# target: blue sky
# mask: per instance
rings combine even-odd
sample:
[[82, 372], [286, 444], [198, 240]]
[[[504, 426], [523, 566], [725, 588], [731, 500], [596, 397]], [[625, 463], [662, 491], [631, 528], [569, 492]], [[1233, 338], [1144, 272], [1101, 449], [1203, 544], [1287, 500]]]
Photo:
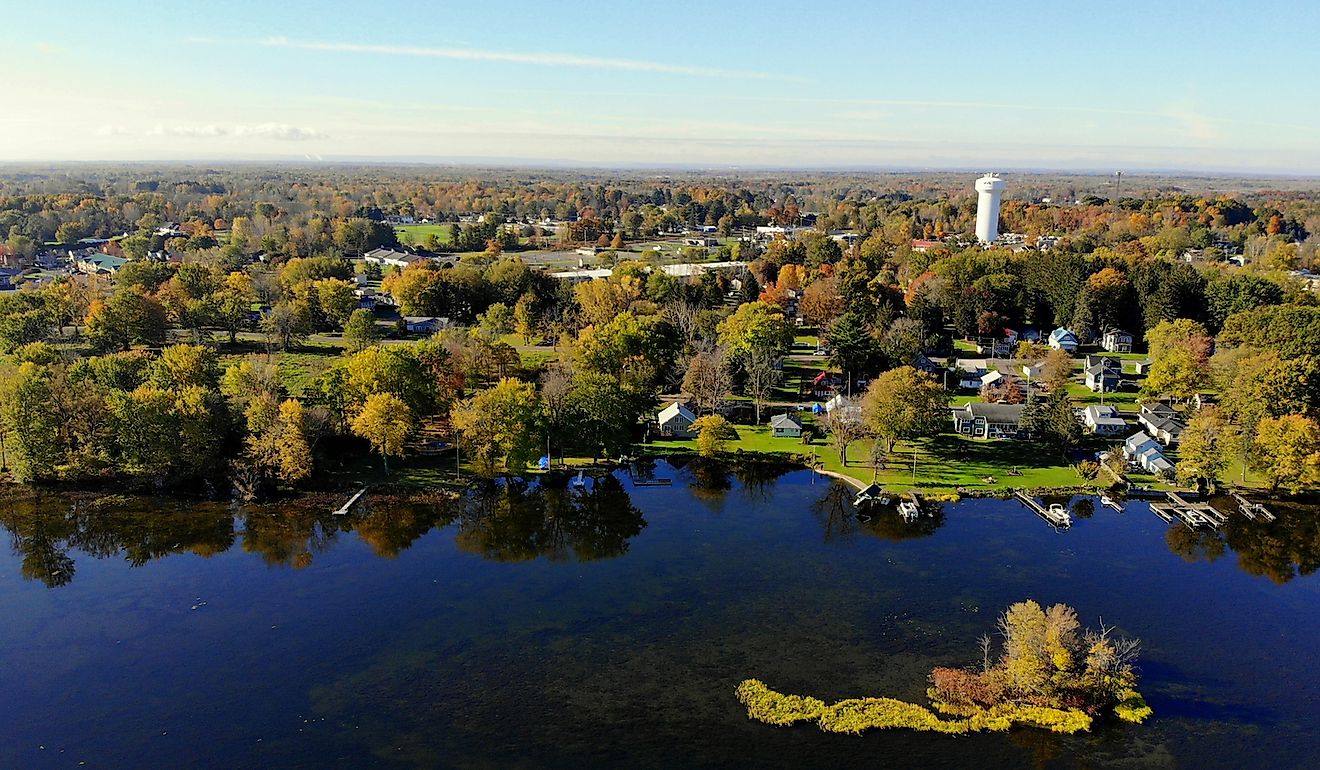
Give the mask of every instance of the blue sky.
[[679, 164], [697, 166], [844, 166], [1115, 169], [1139, 168], [1320, 173], [1320, 3], [1013, 2], [628, 3], [436, 2], [84, 2], [0, 0], [0, 46], [6, 53], [8, 109], [0, 117], [0, 159], [505, 158], [594, 164]]

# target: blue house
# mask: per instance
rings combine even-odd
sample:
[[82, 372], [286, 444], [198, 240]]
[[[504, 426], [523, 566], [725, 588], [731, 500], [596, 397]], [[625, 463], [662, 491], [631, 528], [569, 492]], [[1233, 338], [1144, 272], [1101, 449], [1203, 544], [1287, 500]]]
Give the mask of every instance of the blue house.
[[1069, 353], [1075, 352], [1078, 346], [1078, 341], [1077, 337], [1073, 331], [1060, 327], [1051, 332], [1048, 339], [1049, 346], [1054, 349], [1062, 349]]

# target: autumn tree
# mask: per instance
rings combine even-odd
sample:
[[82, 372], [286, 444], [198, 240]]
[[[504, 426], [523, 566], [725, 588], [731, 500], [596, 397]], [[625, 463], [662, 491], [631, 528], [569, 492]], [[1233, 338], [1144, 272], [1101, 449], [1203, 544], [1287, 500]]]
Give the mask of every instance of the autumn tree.
[[684, 392], [691, 394], [699, 412], [712, 412], [721, 406], [732, 390], [732, 376], [725, 349], [720, 346], [710, 350], [697, 353], [690, 360], [682, 384]]
[[1274, 418], [1266, 418], [1260, 422], [1253, 445], [1252, 465], [1264, 475], [1274, 490], [1282, 489], [1295, 495], [1305, 489], [1320, 486], [1320, 424], [1313, 418], [1295, 414]]
[[728, 442], [739, 439], [736, 429], [721, 415], [706, 415], [693, 422], [692, 428], [697, 434], [696, 444], [699, 454], [704, 457], [714, 457], [726, 451]]
[[401, 457], [408, 439], [415, 427], [413, 412], [404, 401], [390, 393], [378, 392], [369, 396], [357, 416], [352, 420], [351, 427], [353, 434], [368, 441], [373, 449], [381, 455], [387, 474], [389, 456]]

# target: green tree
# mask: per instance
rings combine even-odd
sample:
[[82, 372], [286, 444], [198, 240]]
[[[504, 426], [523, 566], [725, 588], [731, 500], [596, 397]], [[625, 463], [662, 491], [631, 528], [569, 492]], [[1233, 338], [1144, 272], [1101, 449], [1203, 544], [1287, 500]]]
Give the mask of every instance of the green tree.
[[735, 312], [720, 323], [717, 330], [720, 344], [724, 346], [734, 355], [747, 356], [753, 349], [777, 356], [785, 354], [790, 348], [794, 339], [793, 329], [785, 318], [781, 309], [767, 303], [756, 301], [739, 306]]
[[156, 299], [146, 293], [141, 287], [134, 286], [119, 289], [105, 302], [93, 302], [89, 310], [87, 321], [87, 332], [89, 340], [96, 349], [103, 351], [128, 349], [135, 344], [158, 346], [164, 343], [168, 326], [167, 311]]
[[220, 374], [217, 360], [213, 351], [208, 348], [191, 345], [182, 344], [167, 347], [162, 350], [159, 358], [152, 363], [148, 377], [150, 384], [168, 390], [177, 390], [192, 386], [213, 390], [218, 387]]
[[534, 386], [511, 378], [502, 378], [492, 387], [454, 405], [451, 411], [451, 420], [455, 428], [462, 436], [463, 444], [480, 467], [487, 472], [493, 471], [502, 460], [506, 468], [516, 471], [525, 467], [540, 447], [539, 432], [541, 417], [540, 403]]
[[1188, 423], [1179, 441], [1179, 460], [1175, 470], [1178, 483], [1193, 485], [1203, 482], [1218, 486], [1233, 454], [1232, 447], [1234, 443], [1230, 428], [1220, 411], [1211, 405], [1200, 408]]
[[632, 427], [636, 422], [633, 399], [616, 378], [589, 370], [582, 370], [574, 374], [569, 396], [571, 432], [573, 443], [587, 451], [593, 458], [615, 456], [623, 453], [630, 444]]
[[1059, 390], [1050, 392], [1047, 397], [1035, 399], [1025, 407], [1021, 419], [1021, 428], [1036, 442], [1064, 456], [1081, 442], [1082, 426], [1075, 413], [1073, 403], [1065, 391]]
[[478, 316], [478, 321], [482, 331], [492, 337], [499, 337], [511, 333], [514, 329], [514, 315], [513, 310], [503, 303], [496, 302], [490, 305], [485, 312]]
[[352, 282], [336, 278], [324, 278], [314, 283], [320, 307], [328, 322], [335, 327], [343, 328], [348, 319], [357, 307], [357, 298], [354, 292], [356, 287]]
[[50, 407], [54, 394], [49, 370], [32, 362], [24, 362], [4, 381], [0, 405], [7, 439], [7, 457], [16, 480], [23, 482], [37, 481], [54, 477], [63, 457], [59, 419]]
[[282, 350], [288, 351], [292, 346], [306, 338], [312, 332], [312, 319], [308, 308], [304, 303], [282, 302], [272, 307], [261, 323], [261, 328], [268, 338], [276, 342]]
[[415, 426], [413, 413], [406, 403], [390, 393], [378, 392], [369, 396], [351, 424], [353, 434], [367, 440], [375, 451], [381, 454], [385, 469], [388, 474], [388, 456], [403, 456], [405, 445]]
[[909, 441], [936, 435], [944, 428], [949, 419], [948, 407], [949, 395], [935, 378], [910, 366], [904, 366], [883, 373], [871, 383], [862, 401], [863, 418], [867, 428], [884, 444], [886, 453], [891, 453], [899, 440]]
[[382, 335], [373, 312], [363, 308], [359, 308], [352, 313], [344, 325], [343, 338], [351, 351], [357, 352], [373, 345], [381, 339]]

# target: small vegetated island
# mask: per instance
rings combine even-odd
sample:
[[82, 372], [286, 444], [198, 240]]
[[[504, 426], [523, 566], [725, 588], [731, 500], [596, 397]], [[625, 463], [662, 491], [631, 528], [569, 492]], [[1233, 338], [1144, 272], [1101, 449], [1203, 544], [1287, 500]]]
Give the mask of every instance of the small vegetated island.
[[756, 678], [745, 680], [737, 687], [737, 697], [747, 707], [749, 718], [780, 727], [813, 721], [824, 731], [857, 734], [869, 729], [907, 729], [953, 734], [1007, 730], [1016, 725], [1043, 728], [1064, 734], [1090, 730], [1095, 719], [1111, 714], [1127, 722], [1142, 723], [1152, 712], [1135, 688], [1137, 677], [1133, 664], [1140, 642], [1115, 636], [1111, 627], [1081, 630], [1075, 609], [1059, 603], [1045, 610], [1031, 599], [1010, 606], [997, 621], [1003, 649], [995, 660], [990, 636], [981, 638], [982, 662], [978, 669], [935, 668], [930, 675], [930, 707], [885, 697], [852, 698], [830, 704], [813, 697], [778, 693]]

